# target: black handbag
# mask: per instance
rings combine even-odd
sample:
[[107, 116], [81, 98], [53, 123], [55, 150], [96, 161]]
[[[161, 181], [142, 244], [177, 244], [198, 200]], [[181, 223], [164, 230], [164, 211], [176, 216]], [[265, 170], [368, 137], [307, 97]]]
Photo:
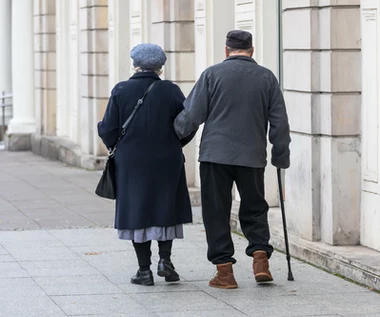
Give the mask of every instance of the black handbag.
[[135, 114], [143, 102], [146, 96], [153, 87], [156, 82], [155, 80], [148, 88], [144, 94], [142, 98], [139, 99], [131, 114], [125, 122], [122, 127], [122, 129], [118, 139], [115, 145], [109, 153], [104, 168], [103, 173], [97, 186], [95, 192], [98, 196], [112, 200], [116, 199], [116, 184], [115, 165], [114, 158], [116, 150], [119, 144], [123, 138], [126, 132], [128, 126], [135, 115]]

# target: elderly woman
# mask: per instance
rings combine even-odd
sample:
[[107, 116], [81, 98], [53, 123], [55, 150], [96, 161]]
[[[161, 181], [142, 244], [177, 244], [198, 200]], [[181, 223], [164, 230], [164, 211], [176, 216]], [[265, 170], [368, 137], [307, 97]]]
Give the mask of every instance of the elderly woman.
[[173, 121], [182, 110], [185, 97], [178, 86], [167, 80], [160, 80], [161, 69], [167, 59], [165, 53], [159, 46], [152, 44], [140, 44], [132, 49], [131, 56], [136, 72], [129, 80], [118, 83], [112, 91], [103, 120], [98, 123], [98, 133], [108, 149], [112, 148], [117, 142], [122, 126], [132, 112], [137, 102], [144, 94], [150, 85], [155, 82], [128, 127], [125, 135], [118, 147], [115, 156], [116, 182], [116, 206], [115, 227], [118, 231], [119, 238], [132, 241], [138, 260], [139, 268], [136, 275], [131, 278], [132, 284], [150, 285], [154, 284], [151, 268], [151, 240], [158, 241], [160, 259], [158, 265], [157, 273], [168, 282], [179, 281], [179, 276], [170, 260], [173, 238], [183, 238], [183, 224], [192, 222], [192, 213], [186, 179], [182, 147], [191, 140], [194, 134], [185, 140], [179, 140], [173, 128]]

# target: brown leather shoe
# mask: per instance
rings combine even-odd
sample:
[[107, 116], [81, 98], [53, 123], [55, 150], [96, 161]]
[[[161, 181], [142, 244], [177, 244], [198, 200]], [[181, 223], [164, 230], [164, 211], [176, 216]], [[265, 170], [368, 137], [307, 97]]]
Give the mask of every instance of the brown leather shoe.
[[216, 276], [212, 279], [210, 280], [209, 285], [211, 287], [226, 289], [234, 289], [238, 287], [237, 283], [234, 277], [233, 272], [232, 263], [230, 262], [228, 263], [222, 264], [218, 264], [217, 267], [217, 271]]
[[262, 250], [258, 251], [255, 251], [253, 254], [254, 261], [253, 262], [253, 270], [255, 278], [257, 283], [268, 282], [274, 281], [270, 271], [269, 270], [269, 264], [268, 257], [266, 251], [260, 251]]

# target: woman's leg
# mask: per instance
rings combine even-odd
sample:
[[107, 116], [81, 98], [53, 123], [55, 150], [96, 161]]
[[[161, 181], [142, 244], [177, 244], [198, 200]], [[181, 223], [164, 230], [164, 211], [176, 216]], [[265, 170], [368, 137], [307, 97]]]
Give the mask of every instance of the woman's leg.
[[139, 266], [139, 270], [137, 271], [136, 275], [131, 278], [131, 284], [147, 285], [146, 286], [154, 285], [154, 282], [152, 272], [150, 269], [151, 261], [151, 241], [143, 243], [137, 243], [132, 240], [134, 246], [138, 261]]
[[147, 271], [150, 269], [151, 261], [151, 241], [149, 241], [142, 243], [137, 243], [133, 241], [132, 241], [136, 254], [138, 260], [139, 268], [140, 266], [140, 271]]
[[164, 259], [170, 262], [171, 252], [173, 241], [174, 240], [168, 240], [166, 241], [158, 241], [159, 253], [160, 259]]
[[157, 274], [162, 277], [165, 277], [165, 281], [168, 282], [175, 282], [180, 280], [178, 273], [176, 272], [174, 267], [170, 259], [173, 240], [169, 240], [165, 241], [158, 241], [159, 251], [160, 260], [158, 264], [158, 269]]

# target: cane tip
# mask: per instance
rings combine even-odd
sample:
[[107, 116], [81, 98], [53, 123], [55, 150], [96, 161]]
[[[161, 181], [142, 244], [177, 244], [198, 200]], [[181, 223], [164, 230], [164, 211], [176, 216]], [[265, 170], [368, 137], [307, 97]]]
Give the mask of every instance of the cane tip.
[[294, 278], [292, 272], [288, 272], [288, 281], [294, 281]]

